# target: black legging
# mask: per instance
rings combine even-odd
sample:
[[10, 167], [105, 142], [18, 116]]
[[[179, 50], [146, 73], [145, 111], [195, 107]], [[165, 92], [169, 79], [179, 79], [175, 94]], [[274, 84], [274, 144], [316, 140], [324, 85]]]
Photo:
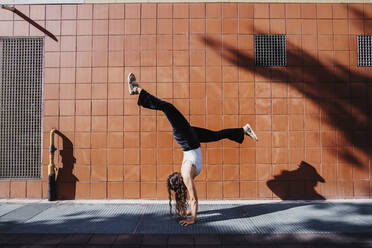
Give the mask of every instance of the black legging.
[[142, 89], [138, 98], [138, 105], [146, 108], [163, 111], [171, 125], [172, 125], [174, 138], [184, 151], [195, 149], [200, 147], [200, 143], [212, 142], [221, 140], [226, 138], [239, 143], [242, 143], [244, 139], [244, 133], [243, 128], [237, 128], [225, 129], [218, 131], [214, 131], [202, 128], [196, 127], [192, 127], [181, 113], [170, 103], [159, 99]]

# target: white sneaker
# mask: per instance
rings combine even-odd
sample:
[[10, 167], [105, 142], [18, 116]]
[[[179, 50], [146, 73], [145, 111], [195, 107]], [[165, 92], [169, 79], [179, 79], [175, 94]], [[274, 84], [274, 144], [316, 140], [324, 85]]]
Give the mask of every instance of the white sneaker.
[[243, 127], [244, 133], [249, 136], [257, 142], [258, 140], [257, 136], [256, 135], [249, 124], [248, 123], [244, 126]]
[[137, 82], [136, 84], [136, 78], [134, 74], [133, 73], [129, 73], [128, 78], [128, 88], [130, 95], [138, 94], [139, 92], [138, 93], [138, 88], [139, 86]]

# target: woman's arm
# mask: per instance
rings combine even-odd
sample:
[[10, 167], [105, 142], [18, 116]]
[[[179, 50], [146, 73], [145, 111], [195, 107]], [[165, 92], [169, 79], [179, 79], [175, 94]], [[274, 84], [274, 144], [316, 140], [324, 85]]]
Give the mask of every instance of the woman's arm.
[[198, 200], [196, 188], [194, 183], [193, 176], [195, 173], [195, 167], [190, 163], [186, 164], [188, 165], [184, 164], [183, 165], [181, 169], [181, 173], [185, 184], [188, 190], [190, 199], [191, 217], [190, 219], [185, 219], [180, 221], [179, 223], [184, 226], [195, 223], [197, 216], [198, 204]]

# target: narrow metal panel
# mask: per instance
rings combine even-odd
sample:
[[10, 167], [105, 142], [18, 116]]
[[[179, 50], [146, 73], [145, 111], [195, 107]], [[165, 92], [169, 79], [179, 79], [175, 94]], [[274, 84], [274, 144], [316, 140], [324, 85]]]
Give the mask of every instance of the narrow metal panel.
[[361, 67], [368, 67], [372, 66], [372, 35], [358, 35], [357, 38], [358, 62], [358, 66]]
[[255, 66], [269, 67], [278, 66], [287, 66], [286, 39], [286, 35], [272, 34], [255, 34], [254, 37], [255, 62]]
[[41, 36], [36, 38], [30, 37], [24, 38], [16, 37], [0, 37], [0, 179], [37, 179], [41, 177], [41, 134], [42, 112], [42, 88], [43, 66], [43, 48], [44, 40]]

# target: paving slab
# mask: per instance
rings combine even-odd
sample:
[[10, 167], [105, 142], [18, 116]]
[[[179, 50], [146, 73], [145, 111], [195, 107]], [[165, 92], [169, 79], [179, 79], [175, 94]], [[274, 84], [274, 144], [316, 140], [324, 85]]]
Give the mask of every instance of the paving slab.
[[203, 234], [205, 235], [199, 234], [195, 234], [194, 237], [195, 245], [211, 245], [218, 246], [222, 245], [222, 240], [221, 235], [215, 234]]
[[194, 244], [194, 237], [193, 235], [183, 234], [173, 234], [175, 235], [170, 235], [168, 239], [168, 244], [171, 245], [178, 246], [176, 245], [191, 246], [189, 245], [193, 246]]
[[168, 243], [169, 235], [167, 234], [144, 234], [142, 238], [142, 242], [141, 245], [154, 246], [166, 246]]
[[61, 242], [62, 245], [83, 245], [87, 244], [92, 236], [92, 234], [70, 234], [66, 236]]
[[143, 234], [118, 234], [118, 235], [114, 243], [114, 245], [140, 245], [142, 242], [143, 238]]
[[23, 206], [23, 204], [10, 204], [2, 203], [4, 204], [0, 204], [0, 217], [4, 215], [9, 213], [9, 212], [13, 211], [18, 208]]
[[90, 239], [88, 244], [91, 245], [109, 245], [114, 244], [115, 241], [117, 237], [117, 235], [111, 234], [93, 234], [93, 235]]

